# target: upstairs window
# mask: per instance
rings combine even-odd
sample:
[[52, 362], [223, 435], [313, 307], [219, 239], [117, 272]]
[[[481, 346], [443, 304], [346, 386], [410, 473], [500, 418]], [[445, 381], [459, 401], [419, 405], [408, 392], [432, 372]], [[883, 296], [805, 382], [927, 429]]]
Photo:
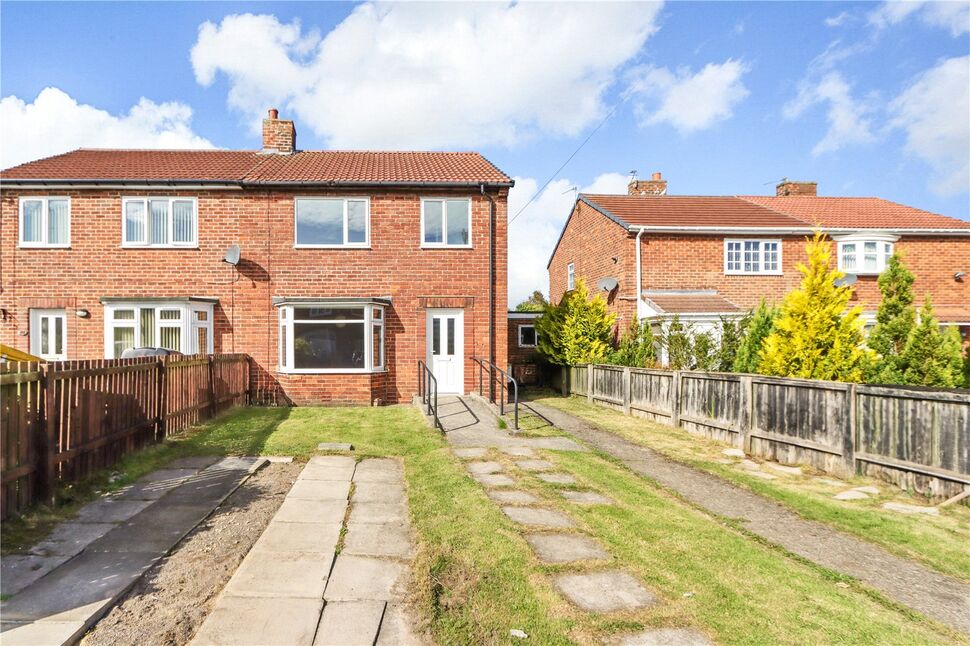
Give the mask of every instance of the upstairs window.
[[781, 274], [781, 242], [777, 240], [739, 239], [725, 239], [724, 270], [726, 274], [744, 275], [751, 274]]
[[575, 270], [574, 263], [569, 263], [567, 266], [567, 290], [571, 290], [575, 289]]
[[70, 200], [66, 197], [42, 197], [38, 198], [20, 198], [20, 247], [58, 247], [65, 248], [70, 246]]
[[838, 266], [841, 271], [852, 274], [877, 274], [882, 272], [886, 267], [889, 257], [893, 254], [894, 246], [893, 241], [888, 236], [866, 237], [851, 236], [838, 240]]
[[422, 247], [471, 247], [471, 201], [467, 199], [423, 199], [422, 204], [421, 218], [422, 224]]
[[295, 203], [295, 246], [310, 248], [358, 247], [369, 247], [369, 203], [367, 199], [347, 198], [296, 198]]
[[192, 198], [122, 198], [123, 218], [123, 247], [197, 247], [197, 201]]

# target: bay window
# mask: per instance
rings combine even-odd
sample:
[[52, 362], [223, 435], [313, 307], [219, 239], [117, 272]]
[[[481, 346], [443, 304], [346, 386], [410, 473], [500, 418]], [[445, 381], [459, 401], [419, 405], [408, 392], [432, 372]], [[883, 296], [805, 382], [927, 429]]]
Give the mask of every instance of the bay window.
[[122, 247], [197, 247], [197, 201], [193, 198], [155, 198], [130, 197], [122, 199]]
[[898, 237], [886, 234], [855, 234], [855, 235], [836, 237], [838, 248], [838, 268], [845, 273], [854, 274], [879, 274], [885, 269], [889, 258], [894, 253], [894, 242]]
[[724, 274], [735, 275], [761, 274], [776, 275], [781, 274], [781, 240], [742, 239], [725, 239], [724, 256]]
[[471, 247], [471, 201], [467, 199], [423, 199], [421, 203], [422, 247]]
[[385, 333], [384, 302], [364, 299], [356, 300], [348, 301], [279, 301], [279, 368], [281, 372], [302, 373], [356, 373], [382, 371], [385, 365]]
[[20, 201], [19, 209], [20, 221], [20, 236], [19, 243], [21, 247], [56, 247], [65, 248], [70, 246], [70, 199], [66, 197], [22, 197]]
[[298, 198], [294, 200], [295, 216], [295, 246], [312, 248], [353, 247], [369, 247], [369, 201], [365, 198]]
[[214, 299], [161, 299], [146, 301], [128, 301], [117, 299], [105, 299], [105, 358], [121, 358], [124, 351], [131, 348], [159, 347], [186, 354], [213, 353], [213, 332], [212, 327]]

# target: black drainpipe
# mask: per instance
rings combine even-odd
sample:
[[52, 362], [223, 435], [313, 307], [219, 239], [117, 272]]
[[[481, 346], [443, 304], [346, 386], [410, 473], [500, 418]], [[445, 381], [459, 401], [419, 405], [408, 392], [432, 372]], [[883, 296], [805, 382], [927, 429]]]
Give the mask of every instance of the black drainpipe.
[[[494, 286], [495, 282], [495, 200], [485, 191], [485, 186], [483, 182], [480, 186], [480, 192], [490, 203], [489, 228], [489, 322], [488, 348], [489, 362], [494, 366], [495, 358], [495, 341], [494, 324], [495, 320], [494, 311], [495, 290]], [[489, 386], [489, 400], [494, 402], [494, 375], [490, 373]], [[492, 367], [489, 372], [492, 373]]]

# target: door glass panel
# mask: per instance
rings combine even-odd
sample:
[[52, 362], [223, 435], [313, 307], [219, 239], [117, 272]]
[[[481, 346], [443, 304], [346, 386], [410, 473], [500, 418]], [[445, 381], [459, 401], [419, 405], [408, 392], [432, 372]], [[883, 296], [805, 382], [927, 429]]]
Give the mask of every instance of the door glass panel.
[[432, 318], [432, 355], [440, 355], [441, 340], [440, 339], [441, 331], [439, 318]]
[[447, 318], [447, 356], [455, 356], [455, 318]]
[[54, 344], [54, 352], [58, 355], [62, 355], [64, 350], [63, 346], [64, 334], [64, 327], [65, 321], [64, 317], [56, 316], [54, 318], [55, 325]]
[[41, 333], [40, 346], [41, 354], [46, 355], [50, 354], [50, 339], [49, 341], [50, 333], [49, 325], [50, 319], [46, 316], [42, 316], [40, 319], [40, 325]]

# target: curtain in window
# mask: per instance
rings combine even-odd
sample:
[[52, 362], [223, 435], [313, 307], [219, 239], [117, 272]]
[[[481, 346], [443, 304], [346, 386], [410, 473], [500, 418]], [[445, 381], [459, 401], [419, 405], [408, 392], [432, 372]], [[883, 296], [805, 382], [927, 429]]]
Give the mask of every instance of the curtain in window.
[[156, 200], [149, 203], [150, 217], [149, 235], [148, 244], [166, 244], [169, 242], [168, 233], [168, 202]]
[[115, 327], [113, 331], [113, 344], [114, 352], [113, 357], [120, 358], [125, 350], [134, 347], [135, 343], [135, 331], [134, 327]]
[[172, 241], [178, 243], [189, 243], [193, 241], [194, 223], [194, 213], [193, 202], [189, 201], [175, 201], [173, 204], [173, 230]]
[[140, 342], [142, 347], [155, 347], [155, 310], [151, 308], [140, 309]]
[[160, 346], [170, 350], [181, 351], [181, 328], [177, 327], [161, 327], [159, 331], [160, 335]]
[[22, 237], [24, 242], [42, 242], [42, 220], [43, 202], [39, 201], [25, 201], [23, 204], [23, 232]]
[[145, 206], [143, 202], [130, 201], [125, 203], [125, 238], [126, 242], [133, 243], [145, 242], [146, 237], [145, 233]]
[[48, 200], [48, 244], [67, 244], [69, 241], [69, 208], [67, 200]]

